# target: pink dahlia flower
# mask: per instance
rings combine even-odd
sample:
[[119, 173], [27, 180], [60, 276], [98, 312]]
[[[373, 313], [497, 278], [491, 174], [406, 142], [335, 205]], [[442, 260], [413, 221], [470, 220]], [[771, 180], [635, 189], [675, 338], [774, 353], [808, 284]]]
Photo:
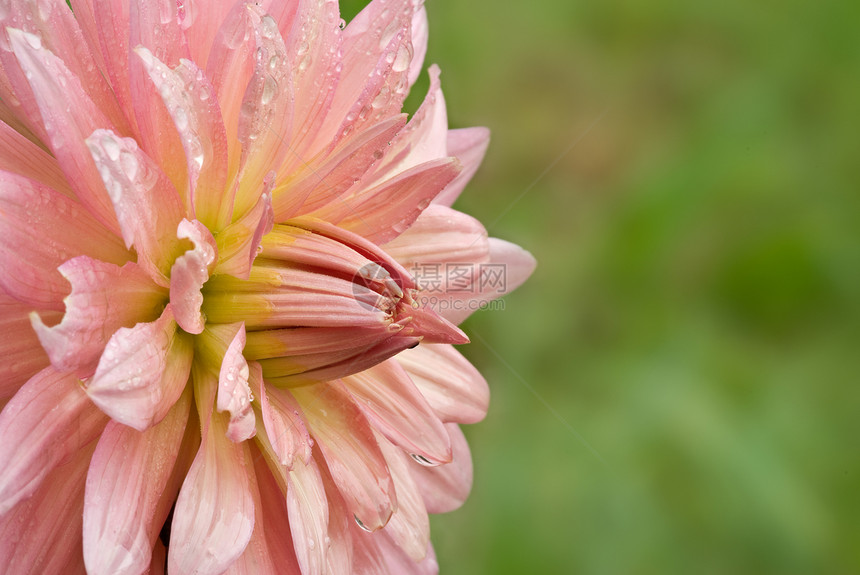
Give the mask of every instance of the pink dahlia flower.
[[[420, 0], [375, 0], [346, 27], [333, 0], [198, 1], [100, 0], [66, 0], [4, 0], [0, 7], [0, 352], [0, 572], [13, 574], [268, 573], [434, 573], [427, 514], [455, 509], [471, 489], [471, 460], [458, 424], [481, 420], [489, 402], [486, 381], [451, 345], [468, 341], [456, 325], [478, 305], [514, 288], [530, 274], [534, 260], [517, 246], [489, 238], [479, 222], [449, 207], [481, 161], [489, 134], [482, 128], [448, 130], [437, 68], [430, 67], [430, 92], [409, 122], [400, 107], [423, 64], [428, 24]], [[487, 278], [502, 265], [505, 285]]]

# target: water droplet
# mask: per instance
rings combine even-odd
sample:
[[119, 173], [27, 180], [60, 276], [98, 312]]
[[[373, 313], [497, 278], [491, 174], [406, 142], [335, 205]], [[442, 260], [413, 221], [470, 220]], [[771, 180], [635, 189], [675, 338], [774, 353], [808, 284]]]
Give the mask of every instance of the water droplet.
[[341, 18], [338, 25], [341, 30], [345, 29], [346, 25], [346, 21], [342, 18]]
[[410, 457], [418, 463], [423, 466], [428, 467], [435, 467], [439, 465], [438, 463], [435, 463], [424, 457], [418, 454], [410, 453]]
[[372, 530], [365, 525], [357, 516], [358, 515], [354, 515], [354, 519], [357, 525], [363, 530], [369, 533], [372, 533]]
[[270, 76], [266, 76], [261, 96], [261, 105], [267, 105], [277, 96], [278, 92], [278, 85], [276, 81]]
[[42, 45], [40, 37], [32, 34], [25, 34], [25, 39], [27, 43], [31, 48], [35, 50], [39, 50]]

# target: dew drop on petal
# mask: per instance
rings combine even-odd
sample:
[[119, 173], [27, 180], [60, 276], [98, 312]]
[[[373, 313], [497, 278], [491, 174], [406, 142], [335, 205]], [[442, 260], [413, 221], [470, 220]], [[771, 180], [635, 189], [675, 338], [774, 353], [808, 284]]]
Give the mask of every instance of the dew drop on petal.
[[409, 453], [410, 457], [415, 461], [421, 465], [425, 467], [437, 467], [439, 464], [431, 461], [421, 455], [413, 453]]
[[372, 530], [367, 527], [357, 516], [358, 515], [354, 515], [354, 519], [356, 523], [359, 527], [360, 528], [366, 532], [371, 533], [372, 533]]

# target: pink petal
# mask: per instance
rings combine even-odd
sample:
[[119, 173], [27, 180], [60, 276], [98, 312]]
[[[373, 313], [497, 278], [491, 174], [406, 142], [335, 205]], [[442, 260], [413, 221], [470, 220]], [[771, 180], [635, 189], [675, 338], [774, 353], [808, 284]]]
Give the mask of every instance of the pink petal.
[[131, 328], [119, 328], [109, 340], [94, 375], [86, 384], [86, 392], [95, 404], [113, 419], [138, 430], [143, 431], [161, 420], [179, 398], [187, 382], [192, 356], [193, 343], [190, 336], [176, 329], [171, 306], [168, 305], [159, 319], [150, 323], [140, 323]]
[[344, 384], [375, 428], [397, 445], [410, 453], [414, 459], [427, 465], [436, 465], [449, 462], [452, 456], [449, 437], [442, 423], [400, 365], [395, 360], [389, 360], [365, 371], [343, 378]]
[[[190, 197], [186, 199], [186, 206], [193, 206], [196, 218], [212, 229], [217, 231], [229, 224], [232, 211], [231, 199], [226, 197], [224, 191], [228, 171], [226, 134], [219, 105], [213, 87], [200, 69], [192, 61], [184, 60], [173, 70], [159, 60], [147, 48], [141, 47], [135, 50], [170, 114], [185, 151]], [[188, 3], [187, 9], [191, 9], [192, 4]]]
[[487, 268], [483, 271], [495, 273], [502, 273], [492, 281], [492, 276], [482, 276], [487, 281], [479, 282], [477, 286], [473, 284], [469, 289], [461, 291], [449, 291], [443, 296], [450, 301], [446, 309], [439, 308], [440, 314], [452, 323], [460, 324], [472, 313], [480, 308], [487, 302], [491, 301], [511, 292], [522, 284], [531, 275], [537, 263], [530, 253], [516, 245], [496, 238], [489, 238], [490, 258], [489, 265], [497, 266], [494, 271]]
[[411, 87], [417, 80], [422, 69], [427, 50], [429, 33], [426, 8], [423, 5], [416, 10], [412, 18], [411, 31], [413, 55], [409, 68], [408, 77], [408, 85]]
[[85, 502], [83, 513], [83, 549], [88, 572], [92, 575], [137, 575], [149, 567], [153, 547], [169, 509], [158, 503], [166, 497], [172, 501], [177, 491], [165, 490], [173, 471], [184, 435], [191, 405], [191, 395], [189, 390], [175, 405], [161, 422], [141, 433], [116, 422], [110, 422], [100, 438], [87, 476]]
[[287, 506], [292, 537], [298, 562], [303, 575], [321, 575], [325, 573], [329, 517], [328, 510], [328, 501], [320, 472], [315, 461], [311, 458], [308, 463], [296, 460], [289, 474], [289, 481], [287, 491]]
[[127, 247], [135, 246], [140, 264], [161, 285], [167, 287], [171, 264], [182, 251], [176, 236], [176, 228], [180, 221], [184, 210], [176, 191], [161, 170], [138, 146], [134, 139], [119, 137], [109, 130], [97, 130], [85, 141], [107, 189]]
[[213, 273], [220, 274], [228, 274], [245, 280], [249, 277], [251, 266], [254, 260], [259, 254], [263, 237], [271, 231], [274, 223], [272, 204], [271, 186], [274, 184], [273, 177], [264, 182], [263, 192], [254, 207], [236, 221], [229, 225], [218, 234], [217, 239], [219, 258], [217, 265]]
[[451, 206], [477, 171], [485, 155], [490, 139], [490, 133], [487, 128], [479, 127], [473, 127], [448, 131], [447, 142], [447, 154], [455, 157], [461, 162], [463, 169], [457, 177], [451, 182], [444, 189], [433, 201], [442, 205]]
[[395, 573], [399, 575], [435, 575], [438, 571], [438, 564], [430, 546], [426, 547], [426, 557], [417, 563], [404, 552], [388, 533], [372, 534], [365, 533], [353, 528], [351, 534], [355, 554], [354, 567], [354, 573], [362, 575], [385, 575]]
[[488, 408], [490, 393], [486, 380], [453, 346], [447, 345], [423, 344], [415, 348], [404, 351], [396, 356], [396, 360], [405, 370], [439, 418], [444, 422], [476, 423], [485, 417]]
[[174, 575], [194, 574], [202, 575], [223, 573], [243, 553], [252, 535], [255, 517], [255, 509], [251, 489], [253, 485], [253, 462], [246, 442], [235, 443], [226, 439], [228, 418], [221, 414], [212, 412], [217, 386], [217, 376], [195, 364], [194, 376], [197, 407], [203, 428], [201, 445], [183, 484], [177, 500], [171, 530], [171, 537], [168, 554], [168, 571]]
[[405, 115], [399, 115], [373, 126], [329, 153], [321, 155], [322, 160], [318, 162], [313, 160], [300, 163], [283, 178], [273, 193], [275, 220], [281, 222], [300, 214], [306, 214], [335, 201], [353, 185], [361, 185], [359, 180], [379, 158], [383, 157], [394, 137], [405, 126]]
[[298, 403], [289, 391], [263, 384], [261, 366], [256, 362], [251, 362], [250, 367], [251, 376], [250, 381], [252, 392], [259, 398], [262, 418], [266, 433], [279, 462], [290, 469], [297, 456], [304, 462], [308, 462], [311, 456], [311, 442]]
[[202, 286], [208, 280], [217, 260], [217, 245], [211, 233], [201, 222], [184, 219], [179, 223], [176, 233], [177, 238], [191, 240], [193, 247], [176, 259], [172, 266], [170, 274], [170, 300], [174, 308], [177, 323], [188, 333], [198, 334], [204, 330], [205, 322], [201, 309], [204, 300], [201, 290]]
[[235, 200], [235, 215], [240, 216], [253, 207], [258, 201], [263, 182], [269, 172], [278, 171], [288, 155], [295, 153], [294, 142], [289, 138], [293, 117], [294, 93], [290, 69], [298, 64], [288, 58], [287, 49], [277, 24], [270, 15], [251, 14], [257, 48], [255, 54], [255, 68], [242, 99], [238, 127], [238, 138], [242, 148], [239, 171], [237, 176], [238, 188]]
[[457, 161], [447, 158], [424, 163], [371, 188], [362, 188], [316, 211], [313, 215], [319, 218], [338, 225], [377, 243], [381, 244], [392, 240], [407, 229], [440, 191], [459, 173], [460, 167]]
[[50, 471], [38, 491], [29, 499], [21, 503], [0, 517], [0, 572], [18, 575], [41, 575], [59, 573], [66, 575], [86, 575], [81, 544], [81, 517], [84, 501], [84, 488], [88, 466], [95, 446], [94, 442], [87, 446], [70, 453], [70, 461]]
[[84, 256], [80, 256], [67, 261], [58, 269], [72, 286], [72, 293], [65, 298], [66, 312], [59, 324], [48, 328], [36, 312], [31, 315], [32, 326], [56, 369], [77, 372], [80, 377], [87, 377], [92, 374], [109, 339], [119, 328], [132, 326], [139, 322], [153, 321], [159, 316], [167, 295], [165, 290], [154, 285], [147, 274], [137, 264], [130, 262], [121, 267]]
[[188, 43], [191, 60], [200, 64], [202, 68], [206, 67], [212, 45], [222, 23], [235, 5], [240, 3], [231, 1], [217, 2], [211, 2], [202, 4], [189, 0], [180, 0], [178, 4], [178, 18], [180, 25], [185, 32]]
[[[294, 94], [292, 134], [288, 139], [295, 154], [283, 167], [284, 173], [292, 173], [306, 161], [328, 146], [335, 135], [341, 116], [332, 121], [329, 110], [344, 67], [340, 57], [342, 33], [338, 26], [339, 18], [338, 0], [301, 0], [297, 4], [296, 13], [291, 23], [286, 17], [278, 23], [282, 26], [291, 25], [289, 34], [285, 34], [287, 50], [287, 60], [293, 68], [292, 86]], [[292, 2], [282, 2], [288, 6]]]
[[450, 463], [436, 467], [428, 467], [417, 464], [412, 465], [410, 469], [413, 477], [421, 492], [424, 503], [429, 513], [445, 513], [459, 508], [467, 498], [472, 486], [473, 476], [472, 462], [468, 444], [458, 425], [449, 423], [445, 425], [450, 435], [453, 452], [453, 459]]
[[384, 438], [378, 438], [380, 446], [387, 462], [397, 488], [398, 502], [398, 507], [383, 531], [414, 561], [421, 561], [426, 555], [430, 539], [430, 525], [427, 513], [421, 494], [410, 473], [409, 467], [414, 463], [409, 456]]
[[[85, 254], [120, 265], [129, 259], [129, 255], [118, 239], [99, 224], [76, 202], [34, 181], [5, 172], [0, 172], [0, 235], [4, 239], [0, 244], [0, 267], [7, 272], [0, 275], [0, 287], [17, 299], [42, 309], [63, 310], [62, 300], [69, 293], [69, 285], [56, 268], [74, 256]], [[34, 239], [33, 230], [39, 230], [38, 238]]]
[[165, 547], [159, 538], [156, 542], [153, 550], [149, 569], [146, 573], [146, 575], [165, 575], [167, 552]]
[[408, 0], [397, 0], [390, 2], [375, 0], [367, 5], [349, 24], [344, 31], [342, 47], [342, 74], [334, 96], [329, 114], [333, 118], [344, 118], [336, 135], [335, 142], [360, 132], [366, 127], [399, 113], [408, 90], [408, 73], [412, 55], [410, 36], [414, 3]]
[[[122, 66], [128, 67], [131, 100], [137, 124], [140, 146], [164, 171], [182, 197], [187, 197], [188, 176], [185, 164], [175, 160], [184, 156], [182, 144], [171, 117], [139, 57], [132, 55], [127, 50], [111, 56], [122, 60]], [[147, 49], [159, 60], [171, 68], [179, 65], [180, 59], [189, 57], [186, 38], [177, 20], [177, 5], [172, 2], [153, 2], [149, 0], [128, 0], [129, 42], [127, 48], [136, 49], [141, 46]], [[123, 28], [124, 21], [118, 27]]]
[[216, 409], [220, 412], [229, 411], [230, 415], [227, 436], [231, 441], [238, 442], [249, 439], [255, 435], [256, 431], [255, 417], [251, 405], [252, 396], [248, 381], [250, 373], [248, 364], [242, 354], [246, 339], [244, 325], [240, 324], [232, 340], [225, 351], [223, 360], [221, 364]]
[[295, 388], [291, 391], [301, 405], [312, 434], [324, 456], [333, 478], [350, 510], [367, 530], [381, 529], [388, 521], [396, 504], [393, 485], [387, 466], [365, 417], [354, 403], [341, 383], [334, 383]]
[[74, 195], [62, 171], [54, 157], [4, 122], [0, 122], [0, 170], [15, 173], [40, 183], [73, 199]]
[[97, 128], [112, 128], [113, 124], [83, 90], [80, 81], [57, 56], [42, 46], [38, 37], [10, 28], [8, 32], [12, 47], [32, 92], [42, 118], [48, 143], [79, 200], [95, 218], [113, 232], [119, 229], [112, 204], [84, 141]]
[[447, 143], [448, 123], [445, 102], [441, 89], [439, 68], [434, 64], [429, 68], [430, 84], [426, 97], [403, 131], [398, 134], [391, 142], [385, 158], [373, 171], [371, 181], [384, 179], [421, 164], [448, 156]]
[[[40, 345], [39, 341], [31, 326], [29, 317], [32, 307], [10, 297], [0, 290], [0, 356], [3, 360], [0, 364], [0, 400], [6, 399], [14, 395], [21, 385], [43, 368], [47, 367], [50, 363], [47, 355]], [[43, 316], [50, 322], [55, 323], [63, 316], [58, 312], [43, 312]]]
[[109, 419], [92, 405], [80, 387], [80, 383], [73, 375], [59, 372], [48, 366], [24, 385], [0, 413], [0, 461], [6, 462], [0, 469], [0, 516], [20, 501], [32, 495], [39, 487], [49, 472], [99, 435]]
[[[130, 0], [83, 0], [87, 4], [95, 4], [87, 12], [91, 11], [93, 16], [96, 38], [90, 41], [91, 48], [100, 50], [107, 78], [119, 104], [134, 129], [134, 133], [138, 133], [132, 100], [129, 65], [130, 45]], [[79, 0], [72, 2], [77, 17]], [[82, 24], [85, 34], [88, 26]], [[85, 15], [84, 20], [89, 18]]]
[[[451, 270], [443, 265], [426, 265], [430, 264], [448, 264], [458, 266], [475, 263], [485, 262], [489, 260], [489, 245], [486, 231], [481, 223], [470, 216], [444, 206], [432, 204], [424, 210], [411, 227], [398, 237], [384, 245], [384, 249], [416, 277], [416, 283], [430, 292], [439, 292], [444, 285], [444, 279]], [[439, 285], [434, 283], [438, 279]]]

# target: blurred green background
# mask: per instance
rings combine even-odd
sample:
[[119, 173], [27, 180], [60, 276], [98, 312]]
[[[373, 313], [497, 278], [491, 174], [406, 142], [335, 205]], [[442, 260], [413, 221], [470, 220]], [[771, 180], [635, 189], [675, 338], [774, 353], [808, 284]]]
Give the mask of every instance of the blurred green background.
[[[474, 343], [464, 350], [489, 379], [494, 397], [488, 419], [467, 429], [476, 466], [473, 496], [460, 511], [434, 518], [433, 534], [443, 574], [860, 573], [860, 387], [860, 237], [858, 134], [860, 127], [860, 4], [849, 2], [714, 2], [538, 0], [504, 5], [486, 0], [430, 0], [430, 62], [440, 63], [451, 126], [489, 125], [494, 137], [485, 164], [457, 207], [480, 218], [494, 235], [522, 244], [535, 254], [540, 266], [529, 283], [506, 300], [506, 311], [478, 313], [465, 326]], [[363, 3], [341, 2], [347, 19]]]

